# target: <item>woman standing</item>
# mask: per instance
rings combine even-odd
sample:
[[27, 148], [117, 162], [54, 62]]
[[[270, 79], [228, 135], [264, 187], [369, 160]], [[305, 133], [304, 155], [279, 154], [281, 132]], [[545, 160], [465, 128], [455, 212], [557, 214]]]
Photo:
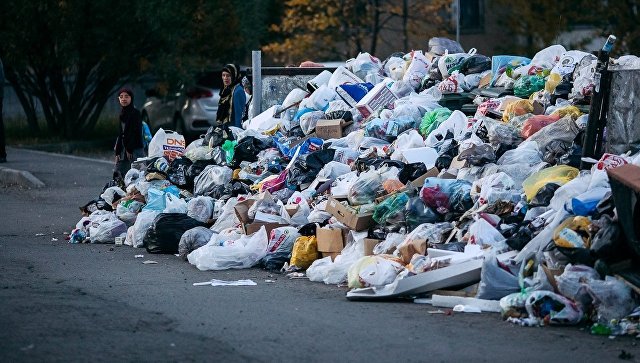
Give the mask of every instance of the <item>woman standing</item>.
[[222, 71], [222, 75], [223, 87], [220, 93], [220, 99], [216, 118], [219, 123], [225, 126], [234, 126], [242, 129], [242, 117], [246, 102], [246, 96], [243, 88], [241, 84], [241, 78], [239, 66], [232, 64], [227, 64]]
[[131, 167], [131, 162], [137, 159], [145, 156], [144, 153], [142, 135], [142, 121], [141, 114], [133, 105], [133, 92], [127, 88], [123, 88], [118, 93], [118, 99], [121, 106], [121, 111], [119, 117], [119, 134], [114, 147], [116, 163], [114, 173], [118, 173], [123, 177]]

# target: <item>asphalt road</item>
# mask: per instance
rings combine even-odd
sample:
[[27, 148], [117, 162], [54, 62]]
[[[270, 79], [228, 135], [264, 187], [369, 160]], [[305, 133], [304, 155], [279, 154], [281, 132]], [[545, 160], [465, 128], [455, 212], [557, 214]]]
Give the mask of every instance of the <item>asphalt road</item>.
[[[109, 245], [72, 245], [65, 242], [63, 232], [69, 232], [80, 218], [78, 207], [98, 195], [111, 174], [111, 163], [9, 148], [9, 162], [6, 167], [30, 171], [46, 184], [45, 188], [32, 190], [0, 186], [0, 362], [110, 361], [143, 361], [376, 362], [527, 361], [570, 362], [616, 361], [623, 350], [633, 355], [630, 361], [640, 361], [640, 340], [628, 337], [609, 338], [590, 335], [584, 327], [561, 327], [525, 328], [502, 321], [498, 314], [429, 314], [435, 307], [407, 302], [351, 302], [345, 299], [346, 288], [292, 279], [258, 269], [204, 272], [172, 255], [148, 255], [145, 250]], [[193, 283], [213, 279], [253, 279], [258, 286], [224, 287], [193, 287]], [[143, 260], [155, 260], [158, 264], [142, 264]], [[137, 254], [145, 254], [143, 259], [133, 258]]]

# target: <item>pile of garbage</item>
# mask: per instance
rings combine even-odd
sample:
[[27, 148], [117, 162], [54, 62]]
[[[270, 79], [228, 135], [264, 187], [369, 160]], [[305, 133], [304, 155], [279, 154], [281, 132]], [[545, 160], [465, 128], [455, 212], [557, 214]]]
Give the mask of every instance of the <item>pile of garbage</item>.
[[[614, 174], [639, 176], [640, 154], [606, 154], [589, 169], [581, 170], [582, 142], [588, 116], [584, 113], [596, 82], [596, 56], [554, 45], [540, 51], [531, 59], [519, 56], [482, 56], [446, 39], [434, 38], [428, 52], [395, 53], [384, 61], [365, 53], [331, 72], [324, 70], [307, 84], [307, 89], [293, 88], [283, 101], [248, 121], [244, 129], [213, 127], [201, 138], [186, 146], [182, 135], [160, 129], [149, 145], [149, 157], [135, 161], [125, 176], [108, 182], [99, 198], [84, 206], [85, 214], [70, 235], [70, 243], [111, 243], [124, 236], [124, 244], [156, 253], [176, 254], [202, 271], [259, 267], [289, 273], [304, 272], [310, 281], [349, 285], [348, 299], [360, 300], [427, 295], [436, 291], [464, 288], [468, 297], [455, 304], [458, 311], [484, 310], [502, 312], [505, 319], [523, 325], [570, 324], [592, 321], [595, 334], [638, 334], [638, 288], [613, 276], [614, 266], [637, 259], [626, 240], [620, 222], [622, 211], [616, 208], [610, 179]], [[460, 107], [443, 107], [452, 98], [466, 93], [469, 101]], [[507, 95], [492, 97], [467, 92], [498, 88]]]

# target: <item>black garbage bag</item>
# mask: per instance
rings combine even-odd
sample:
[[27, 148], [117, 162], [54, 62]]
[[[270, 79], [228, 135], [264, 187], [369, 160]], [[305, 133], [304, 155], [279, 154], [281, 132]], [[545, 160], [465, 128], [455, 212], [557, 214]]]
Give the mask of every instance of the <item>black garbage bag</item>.
[[468, 58], [463, 61], [458, 68], [461, 73], [465, 75], [482, 73], [483, 72], [491, 69], [492, 62], [490, 58], [484, 55], [476, 54]]
[[169, 162], [165, 157], [161, 156], [162, 157], [157, 157], [152, 160], [148, 165], [146, 169], [147, 173], [158, 173], [162, 175], [167, 176], [168, 171], [169, 167]]
[[189, 158], [183, 157], [176, 157], [169, 165], [167, 175], [169, 180], [174, 184], [179, 187], [185, 187], [188, 185], [187, 170], [193, 163]]
[[506, 239], [507, 245], [514, 250], [521, 251], [534, 237], [534, 232], [527, 223], [518, 229], [516, 233]]
[[449, 251], [460, 252], [464, 252], [465, 246], [468, 244], [465, 242], [453, 242], [449, 243], [445, 243], [431, 244], [430, 247], [432, 247], [436, 249]]
[[153, 224], [147, 231], [143, 239], [143, 243], [148, 253], [167, 254], [174, 254], [178, 253], [179, 242], [183, 234], [190, 229], [200, 226], [205, 226], [205, 223], [201, 222], [182, 213], [160, 213], [154, 220]]
[[416, 162], [418, 163], [413, 163], [405, 164], [398, 174], [398, 178], [403, 184], [407, 184], [408, 182], [416, 179], [425, 174], [428, 170], [425, 164], [421, 162]]
[[321, 150], [318, 150], [307, 155], [297, 159], [289, 170], [287, 176], [287, 180], [289, 184], [299, 186], [303, 184], [312, 182], [320, 171], [325, 165], [333, 160], [335, 152], [335, 149], [325, 149]]
[[324, 149], [322, 150], [318, 150], [308, 154], [302, 158], [307, 168], [315, 170], [320, 170], [327, 164], [333, 160], [335, 156], [335, 149]]
[[263, 150], [267, 149], [273, 146], [271, 139], [259, 139], [252, 136], [247, 136], [239, 141], [234, 150], [234, 156], [231, 164], [234, 167], [236, 167], [243, 161], [253, 162], [258, 161], [258, 153]]
[[405, 215], [405, 221], [410, 231], [414, 229], [421, 224], [426, 223], [437, 223], [442, 221], [442, 216], [426, 205], [422, 199], [418, 196], [416, 197], [410, 198], [405, 207], [404, 213]]
[[88, 202], [84, 205], [79, 207], [82, 214], [87, 216], [96, 211], [97, 210], [103, 210], [111, 212], [113, 209], [111, 205], [101, 198], [97, 198]]
[[279, 270], [283, 267], [284, 264], [290, 261], [291, 256], [291, 252], [281, 251], [273, 253], [267, 255], [260, 260], [260, 266], [265, 269], [270, 271]]
[[186, 179], [187, 183], [185, 184], [185, 188], [192, 190], [194, 185], [194, 181], [197, 176], [209, 165], [216, 165], [216, 162], [213, 160], [197, 160], [187, 167], [185, 174]]
[[222, 145], [227, 140], [234, 140], [233, 134], [227, 126], [211, 126], [207, 131], [204, 136], [203, 145], [207, 145], [213, 148]]
[[596, 210], [593, 214], [593, 219], [599, 219], [606, 215], [607, 216], [613, 217], [615, 213], [615, 207], [614, 200], [613, 196], [611, 192], [607, 192], [603, 198], [596, 206]]
[[458, 155], [458, 159], [468, 161], [470, 165], [478, 166], [482, 166], [488, 163], [496, 161], [495, 153], [493, 148], [490, 144], [474, 145], [463, 151]]
[[534, 196], [529, 204], [529, 207], [544, 207], [548, 206], [556, 191], [560, 186], [560, 185], [553, 183], [548, 183], [541, 188], [540, 188], [538, 192]]
[[[298, 233], [302, 236], [314, 236], [316, 235], [316, 231], [318, 224], [316, 223], [309, 223], [304, 225], [298, 229]], [[322, 223], [324, 224], [320, 224], [320, 227], [324, 226], [327, 223]]]
[[328, 113], [325, 113], [325, 118], [329, 120], [337, 120], [342, 119], [346, 122], [352, 121], [353, 120], [353, 116], [351, 112], [351, 111], [346, 110], [346, 111], [342, 110], [340, 111], [332, 111]]
[[453, 135], [451, 132], [447, 132], [447, 134], [438, 147], [438, 154], [439, 156], [436, 160], [435, 166], [440, 170], [443, 170], [449, 168], [452, 161], [458, 154], [459, 149], [459, 145], [457, 141], [453, 139]]
[[404, 167], [405, 163], [397, 160], [392, 160], [388, 158], [376, 157], [370, 157], [368, 158], [360, 158], [355, 161], [355, 170], [359, 173], [369, 170], [370, 167], [373, 167], [374, 169], [378, 169], [383, 166], [395, 167], [401, 170]]

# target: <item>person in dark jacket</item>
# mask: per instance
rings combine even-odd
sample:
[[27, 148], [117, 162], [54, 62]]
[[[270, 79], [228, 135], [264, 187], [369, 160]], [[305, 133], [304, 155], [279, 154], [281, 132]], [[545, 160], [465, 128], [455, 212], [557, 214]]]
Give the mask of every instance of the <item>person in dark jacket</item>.
[[227, 126], [233, 126], [242, 128], [242, 117], [246, 102], [246, 96], [243, 88], [241, 84], [241, 76], [239, 66], [232, 64], [227, 64], [222, 71], [223, 88], [220, 92], [220, 98], [216, 120], [221, 124]]
[[118, 93], [118, 99], [122, 108], [119, 117], [119, 134], [114, 147], [116, 163], [114, 173], [118, 173], [123, 177], [130, 168], [132, 161], [145, 156], [144, 153], [142, 135], [142, 120], [140, 111], [133, 106], [133, 92], [127, 88], [123, 88]]

